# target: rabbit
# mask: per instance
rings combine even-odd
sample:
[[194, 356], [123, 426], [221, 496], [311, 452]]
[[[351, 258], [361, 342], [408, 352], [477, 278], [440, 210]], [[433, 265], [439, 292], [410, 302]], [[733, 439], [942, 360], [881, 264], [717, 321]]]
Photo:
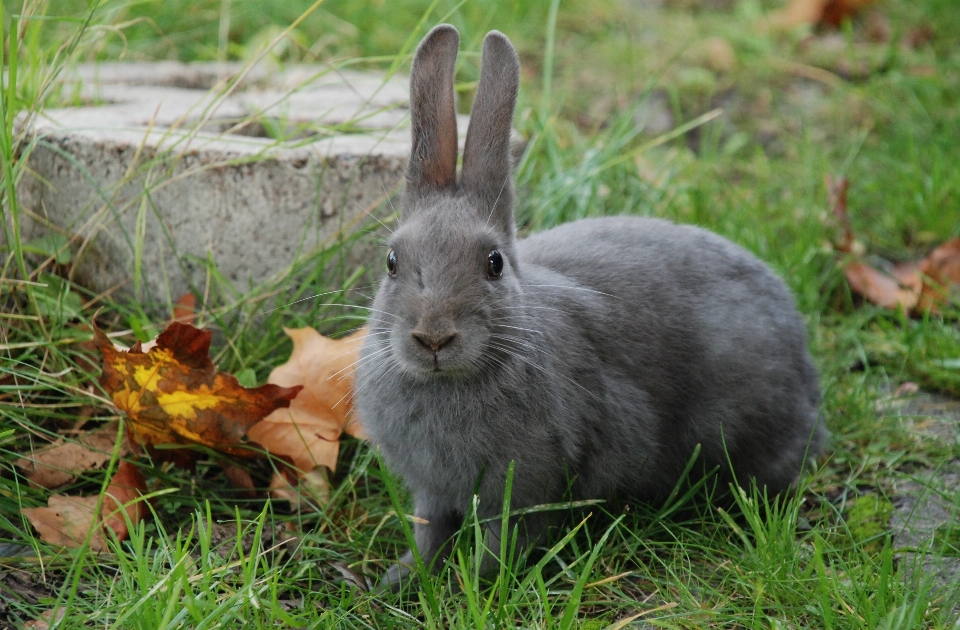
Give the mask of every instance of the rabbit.
[[[708, 230], [658, 219], [623, 216], [580, 220], [517, 240], [509, 140], [519, 84], [519, 59], [507, 36], [492, 30], [484, 39], [480, 79], [457, 178], [458, 145], [453, 80], [460, 35], [452, 25], [436, 26], [418, 46], [411, 72], [412, 149], [402, 199], [401, 222], [389, 239], [386, 274], [370, 307], [369, 329], [356, 370], [355, 399], [366, 431], [389, 469], [401, 477], [414, 498], [414, 539], [425, 564], [442, 565], [476, 492], [480, 518], [500, 516], [509, 466], [513, 462], [511, 510], [571, 499], [627, 498], [651, 502], [665, 497], [677, 484], [697, 447], [704, 467], [730, 471], [740, 484], [752, 479], [773, 494], [792, 488], [809, 460], [820, 453], [827, 433], [819, 419], [820, 392], [817, 372], [806, 346], [806, 327], [785, 284], [766, 265], [742, 248]], [[533, 512], [516, 521], [520, 547], [537, 544], [550, 521], [545, 512]], [[395, 585], [407, 576], [414, 561], [411, 549], [382, 576], [383, 584]], [[492, 517], [486, 533], [491, 549], [499, 549], [500, 520]]]

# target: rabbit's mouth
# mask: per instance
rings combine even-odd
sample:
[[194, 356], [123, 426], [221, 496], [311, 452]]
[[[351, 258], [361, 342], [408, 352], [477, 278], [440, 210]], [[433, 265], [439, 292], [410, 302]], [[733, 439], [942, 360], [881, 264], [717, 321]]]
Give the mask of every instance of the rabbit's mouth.
[[411, 352], [407, 356], [408, 365], [425, 377], [434, 378], [444, 378], [461, 377], [471, 373], [470, 362], [464, 355], [465, 348], [459, 343], [451, 343], [449, 347], [444, 347], [436, 349], [426, 348], [419, 344], [412, 344]]
[[445, 364], [449, 363], [451, 358], [456, 357], [460, 339], [460, 333], [454, 329], [433, 330], [429, 331], [418, 328], [410, 333], [416, 353], [421, 361], [425, 358], [429, 366], [429, 371], [436, 373], [444, 371], [441, 365], [441, 354], [442, 352]]

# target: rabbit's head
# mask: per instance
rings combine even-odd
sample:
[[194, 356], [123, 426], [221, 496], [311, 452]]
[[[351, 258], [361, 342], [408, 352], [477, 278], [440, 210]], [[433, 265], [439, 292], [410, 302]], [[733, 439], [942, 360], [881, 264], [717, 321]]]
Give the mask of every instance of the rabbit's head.
[[413, 64], [410, 83], [411, 95], [412, 151], [408, 169], [400, 224], [389, 240], [387, 275], [380, 287], [373, 318], [378, 321], [381, 342], [388, 336], [392, 355], [404, 372], [426, 379], [453, 377], [495, 367], [497, 357], [511, 350], [509, 329], [517, 313], [520, 289], [516, 251], [509, 142], [519, 80], [519, 62], [513, 46], [502, 33], [489, 32], [483, 46], [481, 76], [466, 139], [461, 174], [457, 177], [458, 140], [454, 98], [454, 73], [459, 37], [455, 27], [443, 25], [434, 28], [419, 46]]

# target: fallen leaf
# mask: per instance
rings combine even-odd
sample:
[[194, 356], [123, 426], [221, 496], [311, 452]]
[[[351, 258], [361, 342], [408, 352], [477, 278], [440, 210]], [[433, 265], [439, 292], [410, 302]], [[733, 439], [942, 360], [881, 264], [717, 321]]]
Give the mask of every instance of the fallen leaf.
[[911, 289], [903, 287], [896, 278], [862, 262], [854, 260], [847, 263], [844, 268], [844, 273], [852, 290], [859, 294], [872, 303], [890, 309], [901, 307], [908, 311], [912, 310], [918, 303], [919, 295]]
[[919, 274], [922, 280], [922, 289], [919, 299], [918, 310], [922, 311], [939, 312], [941, 306], [949, 301], [951, 297], [956, 295], [960, 289], [960, 236], [947, 242], [933, 250], [919, 265]]
[[326, 476], [322, 471], [317, 469], [304, 472], [297, 471], [296, 473], [287, 469], [282, 469], [273, 475], [270, 482], [269, 493], [272, 499], [288, 501], [292, 509], [299, 510], [305, 507], [315, 508], [326, 505], [330, 499], [331, 492], [329, 482]]
[[790, 29], [805, 25], [812, 25], [818, 23], [822, 17], [825, 8], [829, 0], [792, 0], [787, 6], [770, 14], [768, 21], [772, 27], [782, 29]]
[[[197, 313], [196, 310], [196, 299], [193, 293], [186, 293], [177, 300], [173, 307], [170, 323], [180, 323], [192, 326], [195, 322]], [[133, 347], [142, 352], [147, 352], [156, 346], [158, 337], [155, 337], [145, 342], [137, 342]], [[113, 345], [119, 351], [128, 351], [133, 348], [114, 342]]]
[[[124, 540], [128, 533], [128, 519], [131, 525], [138, 523], [147, 512], [145, 503], [136, 499], [146, 493], [146, 483], [144, 477], [135, 465], [127, 461], [121, 461], [105, 493], [103, 505], [104, 514], [106, 514], [105, 523], [116, 535], [119, 540]], [[120, 511], [125, 511], [126, 517]]]
[[[74, 497], [53, 495], [49, 498], [47, 507], [27, 508], [21, 510], [41, 536], [42, 540], [58, 545], [73, 548], [79, 547], [90, 533], [90, 548], [101, 552], [107, 549], [107, 536], [104, 528], [109, 528], [119, 540], [124, 540], [128, 534], [127, 518], [131, 524], [139, 523], [147, 509], [139, 498], [146, 492], [145, 480], [135, 465], [122, 460], [104, 495], [101, 507], [104, 518], [100, 520], [96, 512], [98, 497]], [[100, 525], [90, 532], [98, 520]]]
[[928, 256], [919, 261], [900, 262], [892, 266], [888, 274], [860, 260], [865, 248], [855, 239], [847, 209], [848, 181], [844, 178], [835, 180], [828, 175], [825, 181], [835, 217], [843, 229], [843, 236], [833, 247], [846, 255], [842, 263], [844, 274], [852, 290], [874, 304], [891, 309], [902, 308], [915, 315], [931, 312], [938, 313], [943, 305], [960, 293], [960, 237], [955, 238], [934, 249]]
[[874, 10], [868, 16], [864, 34], [866, 39], [874, 43], [884, 44], [890, 41], [893, 31], [888, 19], [879, 11]]
[[321, 415], [315, 412], [296, 409], [280, 409], [271, 414], [248, 431], [248, 437], [274, 455], [289, 457], [296, 468], [302, 471], [308, 471], [318, 466], [324, 466], [332, 470], [336, 468], [341, 431], [337, 419], [331, 414]]
[[172, 317], [173, 321], [185, 324], [194, 325], [196, 318], [196, 296], [192, 293], [186, 293], [178, 299], [173, 308]]
[[844, 20], [852, 18], [863, 9], [877, 0], [829, 0], [824, 7], [820, 22], [826, 24], [837, 27], [841, 26]]
[[768, 22], [773, 28], [782, 29], [790, 29], [805, 25], [827, 24], [833, 26], [840, 26], [845, 19], [852, 18], [862, 9], [876, 0], [792, 0], [787, 6], [770, 14]]
[[103, 368], [100, 383], [117, 407], [127, 414], [134, 425], [132, 433], [140, 444], [149, 447], [170, 444], [201, 444], [226, 453], [250, 457], [258, 454], [243, 440], [247, 430], [275, 410], [287, 406], [301, 388], [269, 384], [253, 389], [242, 388], [234, 376], [216, 371], [208, 355], [212, 333], [174, 322], [157, 339], [157, 346], [144, 353], [137, 345], [126, 352], [118, 351], [102, 331], [95, 329], [95, 339], [103, 355]]
[[829, 201], [833, 215], [839, 222], [843, 230], [843, 237], [836, 245], [837, 250], [847, 253], [859, 253], [852, 228], [847, 208], [847, 198], [849, 183], [847, 179], [843, 177], [835, 179], [829, 174], [825, 176], [825, 185], [827, 189]]
[[908, 32], [902, 41], [903, 46], [914, 49], [920, 48], [930, 43], [934, 39], [935, 33], [933, 26], [928, 23], [924, 23]]
[[51, 626], [51, 624], [56, 625], [62, 620], [66, 612], [66, 607], [61, 607], [46, 610], [37, 618], [27, 622], [22, 626], [23, 630], [48, 630]]
[[369, 591], [374, 587], [369, 579], [348, 567], [345, 563], [338, 561], [330, 564], [331, 567], [338, 571], [346, 582], [358, 588], [365, 593]]
[[255, 484], [251, 475], [247, 470], [237, 465], [227, 461], [221, 461], [220, 465], [225, 475], [232, 485], [240, 491], [240, 494], [248, 498], [256, 498], [257, 494]]
[[[32, 486], [50, 489], [72, 482], [83, 471], [98, 468], [110, 460], [116, 443], [118, 424], [114, 422], [84, 434], [74, 441], [59, 439], [54, 443], [16, 461], [16, 463]], [[118, 456], [125, 456], [131, 452], [125, 440], [120, 445]]]
[[339, 446], [339, 437], [343, 431], [361, 438], [365, 437], [362, 426], [353, 409], [352, 392], [354, 369], [366, 331], [364, 327], [353, 334], [338, 340], [323, 337], [314, 328], [284, 329], [293, 341], [294, 347], [289, 361], [271, 372], [267, 382], [282, 386], [303, 388], [291, 402], [288, 408], [276, 410], [247, 432], [247, 436], [273, 454], [287, 456], [298, 470], [308, 471], [320, 465], [335, 469]]

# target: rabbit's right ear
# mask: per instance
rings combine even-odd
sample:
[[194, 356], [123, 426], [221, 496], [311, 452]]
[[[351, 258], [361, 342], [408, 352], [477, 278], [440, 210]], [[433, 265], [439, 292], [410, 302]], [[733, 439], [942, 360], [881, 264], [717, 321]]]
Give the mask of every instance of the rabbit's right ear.
[[407, 173], [407, 187], [412, 192], [446, 188], [455, 185], [458, 142], [454, 96], [454, 73], [460, 35], [452, 25], [444, 24], [432, 29], [419, 45], [412, 66], [410, 81], [410, 96], [412, 139], [412, 151]]

